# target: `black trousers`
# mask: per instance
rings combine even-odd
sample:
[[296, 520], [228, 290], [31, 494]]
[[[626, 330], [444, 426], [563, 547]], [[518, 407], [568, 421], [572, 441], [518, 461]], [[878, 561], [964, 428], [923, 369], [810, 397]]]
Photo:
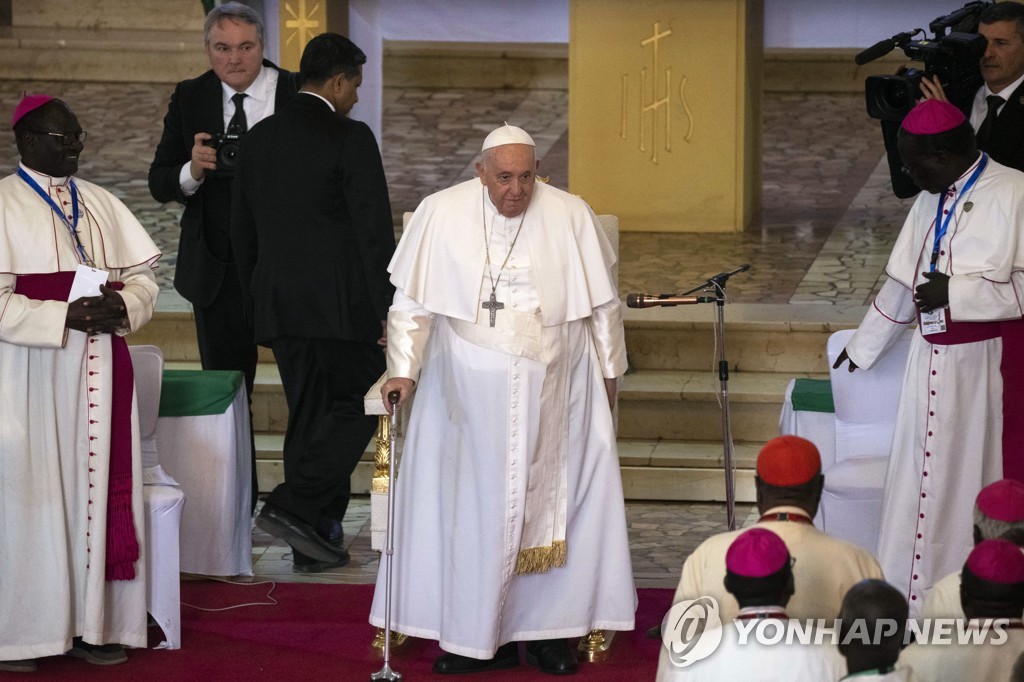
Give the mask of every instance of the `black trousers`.
[[350, 477], [375, 431], [378, 417], [364, 414], [364, 395], [386, 369], [384, 350], [375, 343], [325, 339], [278, 338], [272, 344], [289, 410], [288, 423], [284, 446], [285, 482], [275, 488], [267, 501], [315, 525], [322, 516], [340, 521], [344, 518], [351, 492]]
[[[205, 307], [193, 306], [201, 365], [204, 370], [237, 370], [243, 373], [249, 402], [251, 406], [258, 354], [251, 325], [246, 321], [240, 284], [234, 266], [230, 266], [225, 275], [220, 291], [211, 304]], [[255, 446], [250, 412], [250, 421], [252, 508], [255, 508], [258, 491]]]

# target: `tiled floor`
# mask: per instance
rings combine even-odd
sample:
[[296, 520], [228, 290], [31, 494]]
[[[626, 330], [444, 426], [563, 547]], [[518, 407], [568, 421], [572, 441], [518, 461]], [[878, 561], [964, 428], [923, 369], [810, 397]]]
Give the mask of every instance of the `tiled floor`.
[[[678, 581], [682, 560], [707, 537], [726, 529], [725, 505], [706, 503], [661, 503], [627, 502], [627, 521], [636, 587], [675, 587]], [[380, 556], [370, 546], [370, 504], [367, 498], [356, 498], [351, 502], [344, 523], [346, 543], [351, 559], [347, 566], [328, 570], [314, 575], [293, 573], [290, 546], [254, 528], [253, 543], [254, 579], [287, 582], [344, 583], [350, 584], [375, 582]], [[752, 504], [737, 504], [735, 517], [739, 526], [748, 526], [756, 521], [756, 511]], [[396, 556], [395, 562], [403, 558]]]
[[[824, 94], [767, 94], [764, 99], [763, 212], [750, 231], [733, 234], [623, 234], [621, 239], [620, 291], [682, 291], [718, 272], [745, 262], [754, 264], [750, 272], [729, 281], [730, 301], [745, 304], [793, 304], [793, 318], [807, 319], [809, 305], [852, 307], [865, 305], [880, 284], [885, 260], [908, 206], [890, 195], [884, 166], [877, 165], [883, 151], [876, 124], [864, 115], [861, 96]], [[527, 127], [537, 141], [542, 173], [563, 188], [567, 181], [567, 92], [556, 90], [516, 90], [387, 88], [384, 93], [383, 154], [396, 222], [426, 194], [472, 176], [474, 155], [485, 133], [505, 120]], [[0, 111], [11, 112], [24, 90], [48, 92], [69, 101], [89, 134], [79, 176], [104, 186], [125, 201], [165, 253], [158, 276], [168, 295], [161, 298], [161, 308], [176, 304], [169, 288], [176, 257], [178, 205], [158, 205], [149, 195], [146, 178], [171, 89], [168, 85], [0, 81]], [[682, 560], [705, 537], [725, 528], [723, 505], [630, 503], [627, 508], [635, 575], [639, 586], [675, 586]], [[287, 547], [258, 532], [254, 534], [255, 571], [259, 577], [281, 580], [368, 582], [375, 578], [377, 557], [369, 545], [369, 502], [356, 499], [345, 522], [352, 560], [349, 566], [315, 576], [292, 575]], [[0, 146], [0, 176], [12, 171], [18, 161], [12, 134]], [[751, 505], [740, 505], [736, 518], [751, 522]]]

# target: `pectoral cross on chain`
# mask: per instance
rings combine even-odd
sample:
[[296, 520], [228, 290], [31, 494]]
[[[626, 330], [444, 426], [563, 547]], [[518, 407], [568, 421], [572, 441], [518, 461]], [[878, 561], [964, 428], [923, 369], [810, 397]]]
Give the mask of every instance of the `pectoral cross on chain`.
[[503, 302], [497, 301], [495, 292], [492, 290], [488, 302], [482, 302], [481, 307], [489, 311], [489, 327], [495, 327], [496, 317], [497, 311], [505, 307]]

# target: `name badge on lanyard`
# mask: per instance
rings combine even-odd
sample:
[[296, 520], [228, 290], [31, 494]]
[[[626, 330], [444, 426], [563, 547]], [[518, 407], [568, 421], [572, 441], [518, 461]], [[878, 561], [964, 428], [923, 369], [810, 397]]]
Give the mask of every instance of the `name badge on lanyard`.
[[[936, 271], [940, 250], [940, 244], [948, 229], [950, 221], [954, 216], [957, 205], [961, 197], [969, 193], [988, 164], [988, 154], [982, 153], [978, 166], [971, 175], [945, 214], [944, 209], [947, 194], [943, 192], [940, 196], [937, 208], [933, 246], [930, 262], [930, 272]], [[927, 335], [946, 332], [947, 328], [946, 313], [947, 307], [920, 314], [920, 328], [922, 335]], [[969, 201], [965, 203], [964, 210], [969, 211], [974, 205]]]
[[920, 328], [922, 335], [927, 335], [946, 332], [947, 328], [946, 318], [945, 314], [946, 308], [939, 308], [920, 315]]

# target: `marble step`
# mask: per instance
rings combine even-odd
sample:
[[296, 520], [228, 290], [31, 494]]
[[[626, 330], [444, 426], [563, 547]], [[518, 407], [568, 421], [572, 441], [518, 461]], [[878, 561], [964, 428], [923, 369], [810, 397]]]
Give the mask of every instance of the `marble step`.
[[[865, 313], [864, 306], [835, 306], [764, 304], [729, 304], [724, 307], [726, 359], [731, 371], [798, 374], [808, 372], [823, 373], [829, 371], [825, 350], [828, 336], [835, 331], [856, 327]], [[684, 370], [717, 372], [719, 353], [716, 343], [716, 311], [712, 304], [644, 309], [623, 309], [630, 368], [641, 370]]]
[[120, 29], [137, 33], [146, 30], [166, 30], [197, 31], [201, 34], [204, 22], [204, 12], [201, 2], [189, 0], [92, 0], [85, 2], [79, 0], [10, 0], [11, 25], [18, 27], [33, 27], [53, 30], [68, 28], [91, 29]]
[[[718, 394], [720, 383], [717, 373], [709, 371], [642, 370], [625, 375], [619, 400], [619, 434], [621, 438], [690, 441], [713, 441], [721, 438], [722, 420]], [[738, 441], [764, 442], [778, 434], [778, 423], [788, 382], [795, 377], [826, 378], [825, 374], [802, 372], [748, 372], [736, 371], [730, 373], [728, 385], [731, 427], [733, 438]]]
[[[825, 349], [828, 336], [834, 331], [855, 327], [864, 315], [863, 306], [767, 305], [734, 304], [726, 306], [726, 357], [731, 371], [796, 374], [811, 372], [824, 373], [828, 371]], [[717, 372], [718, 354], [715, 344], [713, 305], [636, 310], [624, 309], [624, 319], [630, 368], [634, 370], [668, 370]], [[148, 325], [130, 337], [130, 343], [146, 343], [160, 346], [167, 360], [199, 360], [192, 315], [185, 309], [159, 310]], [[161, 304], [185, 306], [171, 291], [161, 295]], [[260, 348], [260, 362], [274, 362], [270, 349]]]
[[148, 30], [93, 28], [16, 26], [0, 28], [0, 79], [38, 81], [69, 81], [176, 83], [184, 79], [194, 77], [208, 69], [209, 65], [203, 46], [203, 30]]
[[[722, 465], [723, 449], [720, 442], [699, 442], [693, 443], [620, 440], [618, 444], [624, 496], [631, 500], [720, 501], [725, 500], [725, 485]], [[256, 438], [257, 473], [261, 492], [268, 492], [284, 479], [282, 456], [284, 435], [257, 433]], [[734, 460], [737, 502], [754, 502], [753, 469], [757, 453], [763, 443], [737, 443], [734, 448]], [[352, 489], [355, 494], [368, 494], [373, 473], [374, 446], [371, 442], [352, 476]]]
[[[719, 382], [716, 373], [664, 370], [642, 370], [625, 375], [619, 401], [619, 436], [626, 439], [683, 441], [715, 441], [721, 439], [721, 413], [718, 397]], [[736, 441], [764, 442], [778, 434], [778, 421], [789, 379], [796, 377], [825, 378], [822, 373], [794, 373], [732, 372], [729, 382], [729, 397], [732, 434]], [[284, 433], [287, 425], [287, 407], [276, 365], [261, 362], [257, 369], [252, 406], [253, 424], [257, 433]], [[167, 361], [165, 367], [176, 369], [200, 369], [197, 361]]]

